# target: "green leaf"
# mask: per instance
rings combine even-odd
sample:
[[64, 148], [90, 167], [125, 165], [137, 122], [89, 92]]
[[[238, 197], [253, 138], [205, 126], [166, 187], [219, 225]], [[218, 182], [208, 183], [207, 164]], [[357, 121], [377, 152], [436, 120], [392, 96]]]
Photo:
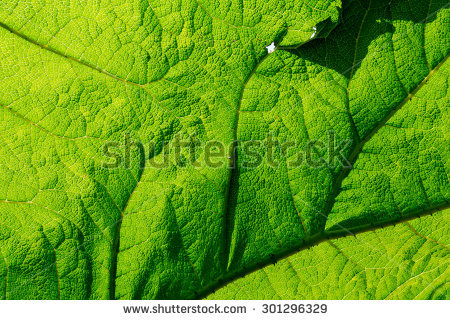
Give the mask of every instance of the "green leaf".
[[325, 239], [319, 244], [285, 258], [273, 265], [269, 265], [231, 283], [208, 296], [208, 299], [309, 299], [313, 298], [318, 299], [446, 299], [449, 288], [448, 248], [449, 242], [449, 209], [393, 226], [368, 231], [352, 236], [329, 240]]
[[[352, 297], [365, 287], [365, 298], [444, 298], [448, 251], [445, 236], [436, 225], [447, 223], [444, 213], [411, 221], [408, 225], [378, 231], [392, 238], [391, 260], [376, 255], [384, 250], [369, 232], [360, 235], [379, 250], [363, 249], [360, 239], [344, 236], [442, 210], [448, 206], [448, 95], [449, 7], [446, 1], [345, 1], [339, 26], [340, 4], [336, 1], [196, 1], [116, 1], [84, 4], [7, 1], [0, 4], [0, 180], [0, 291], [6, 299], [131, 299], [204, 297], [225, 283], [230, 283], [213, 297], [254, 298], [267, 264], [282, 259], [270, 273], [287, 264], [286, 255], [295, 253], [292, 270], [277, 270], [283, 277], [267, 298], [330, 298], [325, 286], [336, 288], [336, 298]], [[194, 153], [195, 163], [180, 164], [176, 151], [168, 154], [169, 166], [157, 167], [166, 157], [164, 142], [195, 136], [202, 144], [213, 141], [232, 147], [241, 142], [273, 139], [279, 143], [296, 141], [292, 148], [262, 148], [263, 161], [258, 167], [245, 166], [250, 155], [242, 148], [229, 148], [217, 159], [234, 166], [211, 167], [204, 151]], [[288, 273], [307, 264], [316, 265], [310, 287], [300, 288]], [[105, 147], [115, 143], [123, 157], [121, 165], [112, 168]], [[361, 255], [362, 249], [372, 260], [350, 265], [344, 255]], [[399, 284], [425, 271], [415, 287], [401, 290]], [[317, 256], [304, 248], [330, 237], [339, 239], [317, 245]], [[412, 244], [402, 248], [413, 227], [418, 232]], [[155, 143], [142, 148], [150, 155], [143, 159], [137, 141]], [[290, 165], [308, 148], [307, 161]], [[269, 55], [265, 47], [274, 41], [279, 49]], [[431, 239], [420, 249], [419, 233]], [[408, 251], [399, 258], [394, 252], [397, 246]], [[233, 290], [242, 283], [251, 293]], [[312, 140], [324, 142], [308, 149]], [[380, 272], [361, 271], [375, 266]], [[320, 254], [321, 264], [311, 262]], [[252, 271], [246, 278], [235, 279]]]

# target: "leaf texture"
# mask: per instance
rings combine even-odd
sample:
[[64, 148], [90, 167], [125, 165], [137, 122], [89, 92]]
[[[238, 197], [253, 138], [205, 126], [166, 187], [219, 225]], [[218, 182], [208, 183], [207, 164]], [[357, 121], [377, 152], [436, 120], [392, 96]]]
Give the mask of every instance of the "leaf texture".
[[[288, 1], [129, 1], [79, 3], [3, 1], [0, 5], [0, 180], [0, 285], [5, 299], [154, 299], [211, 297], [226, 298], [259, 298], [258, 285], [268, 286], [267, 298], [444, 298], [448, 252], [445, 234], [438, 226], [449, 221], [445, 214], [449, 198], [448, 165], [448, 94], [450, 9], [446, 1], [345, 1], [342, 10], [340, 2], [320, 0]], [[164, 161], [163, 142], [195, 135], [201, 142], [217, 141], [226, 145], [265, 138], [270, 134], [278, 141], [299, 141], [295, 147], [269, 155], [279, 164], [275, 168], [265, 161], [255, 169], [242, 166], [248, 155], [239, 148], [227, 150], [220, 160], [236, 163], [234, 167], [210, 168], [204, 153], [195, 154], [198, 165], [177, 166], [175, 154], [170, 153], [168, 167], [158, 168], [149, 163]], [[338, 141], [350, 141], [343, 153], [352, 167], [339, 163], [332, 166], [289, 165], [311, 140], [328, 140], [331, 132]], [[123, 140], [126, 135], [134, 141], [155, 141], [154, 153], [143, 161], [136, 146], [130, 152], [129, 165], [105, 169], [104, 143]], [[381, 230], [361, 233], [361, 238], [377, 249], [364, 248], [360, 240], [347, 235], [418, 216], [424, 217]], [[309, 264], [313, 265], [316, 283], [299, 284], [290, 274], [302, 270]], [[283, 274], [283, 279], [274, 285], [260, 284], [260, 276]], [[394, 237], [389, 253], [398, 264], [380, 255], [388, 237]], [[328, 237], [338, 237], [309, 250], [302, 249]], [[313, 149], [313, 159], [324, 157], [327, 150]], [[273, 41], [279, 48], [270, 55], [265, 47]], [[291, 268], [286, 270], [287, 255], [295, 253]], [[230, 283], [213, 296], [207, 295], [225, 283]], [[334, 273], [322, 281], [325, 267]], [[371, 261], [361, 261], [363, 249]], [[263, 267], [281, 258], [275, 267]], [[380, 268], [379, 272], [367, 273], [370, 268]], [[344, 262], [351, 254], [355, 263]], [[395, 251], [408, 251], [399, 258]], [[406, 248], [401, 245], [412, 236]], [[235, 290], [240, 286], [252, 291]]]

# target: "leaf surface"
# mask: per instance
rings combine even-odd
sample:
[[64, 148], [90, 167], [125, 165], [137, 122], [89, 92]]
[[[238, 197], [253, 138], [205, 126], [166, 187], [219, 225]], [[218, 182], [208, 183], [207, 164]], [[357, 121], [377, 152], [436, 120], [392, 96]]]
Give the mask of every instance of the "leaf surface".
[[[189, 298], [206, 296], [217, 287], [328, 236], [341, 236], [336, 242], [350, 241], [357, 248], [358, 240], [341, 238], [351, 232], [376, 227], [446, 208], [449, 196], [448, 169], [448, 89], [449, 11], [447, 2], [416, 1], [412, 7], [401, 1], [346, 1], [339, 26], [340, 3], [333, 1], [197, 1], [170, 2], [158, 1], [125, 1], [79, 4], [8, 1], [0, 3], [0, 113], [1, 129], [0, 190], [0, 275], [5, 299], [47, 298], [112, 299]], [[239, 148], [229, 150], [220, 158], [226, 163], [234, 161], [235, 167], [210, 168], [202, 151], [194, 158], [199, 165], [178, 166], [175, 153], [169, 155], [170, 165], [161, 169], [149, 164], [164, 161], [163, 142], [195, 135], [201, 142], [216, 141], [228, 145], [272, 136], [278, 141], [298, 141], [294, 147], [265, 156], [262, 165], [255, 168], [241, 166], [249, 156]], [[350, 141], [343, 153], [353, 167], [338, 164], [314, 167], [305, 162], [295, 166], [288, 166], [312, 140], [329, 140], [331, 132], [336, 143]], [[133, 141], [156, 142], [151, 156], [142, 160], [135, 144], [124, 167], [105, 168], [104, 144], [121, 140], [128, 136]], [[273, 289], [285, 297], [324, 297], [323, 291], [299, 291], [292, 296], [287, 291]], [[445, 260], [446, 251], [440, 247], [439, 253], [427, 252], [433, 258], [429, 268]], [[386, 285], [381, 294], [367, 289], [367, 298], [378, 298], [395, 287]], [[313, 160], [326, 156], [327, 149], [314, 149], [311, 153]], [[325, 249], [318, 249], [331, 267], [334, 255]], [[302, 267], [310, 252], [304, 250], [294, 268]], [[384, 273], [380, 272], [365, 283], [372, 287]], [[279, 48], [269, 55], [265, 47], [274, 41]], [[256, 282], [263, 269], [243, 279]], [[426, 297], [442, 297], [441, 291], [432, 289]], [[226, 286], [224, 296], [241, 297]], [[275, 168], [266, 162], [270, 156], [279, 164]], [[435, 279], [446, 278], [439, 267]], [[405, 289], [405, 298], [416, 293]], [[354, 289], [341, 292], [354, 296]], [[408, 277], [397, 270], [400, 280]]]
[[371, 230], [352, 236], [329, 240], [325, 239], [322, 243], [280, 260], [274, 265], [267, 266], [229, 284], [208, 296], [208, 299], [308, 299], [376, 299], [447, 299], [449, 287], [448, 249], [449, 241], [449, 209], [434, 214], [380, 229]]

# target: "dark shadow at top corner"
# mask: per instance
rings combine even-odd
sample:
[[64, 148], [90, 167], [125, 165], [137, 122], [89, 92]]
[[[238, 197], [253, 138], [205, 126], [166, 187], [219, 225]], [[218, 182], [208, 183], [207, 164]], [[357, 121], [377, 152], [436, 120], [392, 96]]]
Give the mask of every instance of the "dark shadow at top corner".
[[[363, 60], [369, 55], [369, 47], [378, 37], [388, 34], [393, 35], [396, 31], [393, 21], [411, 21], [414, 25], [421, 24], [430, 23], [437, 19], [439, 8], [432, 10], [428, 13], [430, 5], [429, 1], [420, 0], [415, 5], [416, 7], [423, 8], [423, 12], [417, 12], [411, 13], [408, 17], [401, 19], [393, 14], [393, 6], [396, 6], [396, 13], [399, 9], [399, 6], [409, 4], [401, 0], [387, 0], [377, 1], [377, 7], [367, 10], [371, 1], [367, 0], [353, 1], [344, 1], [344, 6], [342, 14], [342, 20], [335, 29], [326, 31], [322, 36], [307, 43], [296, 49], [287, 49], [285, 50], [303, 59], [327, 68], [331, 68], [343, 75], [348, 79], [358, 70]], [[448, 3], [440, 9], [450, 6]], [[390, 41], [385, 41], [386, 45], [390, 45]]]

